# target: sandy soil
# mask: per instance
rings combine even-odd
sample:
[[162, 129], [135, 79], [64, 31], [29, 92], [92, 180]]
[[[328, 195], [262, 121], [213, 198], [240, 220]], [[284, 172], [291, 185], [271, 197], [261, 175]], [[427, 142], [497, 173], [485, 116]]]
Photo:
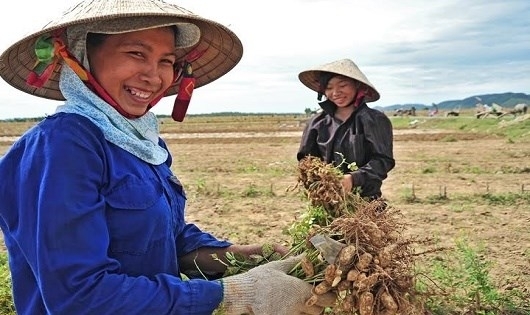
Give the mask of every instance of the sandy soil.
[[[415, 130], [397, 134], [394, 151], [397, 164], [383, 185], [384, 194], [391, 204], [403, 211], [410, 235], [432, 236], [438, 239], [440, 245], [452, 247], [460, 240], [482, 252], [482, 257], [491, 264], [490, 274], [497, 287], [505, 289], [518, 288], [530, 296], [530, 206], [528, 198], [509, 205], [493, 205], [479, 196], [489, 193], [494, 195], [530, 193], [530, 143], [511, 143], [503, 139], [476, 137], [465, 134], [452, 134], [450, 142], [446, 142], [436, 133]], [[173, 141], [171, 147], [175, 155], [175, 172], [180, 175], [188, 190], [188, 219], [214, 234], [236, 242], [249, 243], [267, 240], [288, 241], [285, 231], [305, 208], [305, 202], [286, 189], [296, 183], [294, 157], [298, 146], [297, 138], [270, 138], [266, 139], [250, 138], [243, 141], [204, 139], [196, 143]], [[444, 202], [432, 203], [441, 196], [447, 197]], [[417, 198], [414, 202], [406, 202], [412, 194]], [[252, 189], [256, 195], [245, 196]]]
[[[454, 246], [457, 239], [464, 238], [471, 246], [484, 246], [483, 258], [491, 263], [491, 275], [497, 285], [504, 289], [518, 288], [530, 296], [530, 205], [526, 199], [507, 205], [493, 205], [476, 196], [483, 194], [530, 194], [530, 142], [510, 142], [504, 139], [480, 136], [470, 134], [416, 129], [395, 132], [395, 156], [397, 163], [383, 187], [384, 194], [391, 204], [403, 212], [409, 227], [407, 232], [413, 235], [434, 236], [445, 246]], [[296, 184], [296, 163], [294, 159], [298, 145], [299, 131], [283, 133], [253, 133], [222, 135], [206, 134], [164, 135], [174, 156], [173, 170], [185, 185], [188, 196], [187, 218], [216, 236], [240, 243], [285, 242], [289, 240], [285, 231], [305, 209], [305, 202], [295, 193], [286, 189]], [[430, 201], [441, 196], [446, 196], [445, 202], [435, 203]], [[413, 202], [406, 202], [412, 195], [417, 199]], [[8, 149], [5, 141], [1, 149]]]

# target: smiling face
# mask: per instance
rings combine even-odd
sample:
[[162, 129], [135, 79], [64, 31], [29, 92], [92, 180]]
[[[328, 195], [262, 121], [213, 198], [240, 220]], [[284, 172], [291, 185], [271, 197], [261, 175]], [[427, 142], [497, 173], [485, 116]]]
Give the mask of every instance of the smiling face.
[[329, 80], [327, 84], [324, 92], [326, 97], [340, 108], [348, 106], [352, 103], [356, 94], [358, 86], [354, 80], [350, 78], [338, 75], [333, 77]]
[[97, 45], [87, 44], [87, 52], [91, 73], [99, 84], [104, 88], [114, 101], [118, 103], [124, 111], [131, 115], [142, 116], [151, 102], [167, 90], [172, 83], [174, 75], [174, 67], [176, 60], [175, 51], [175, 38], [174, 31], [169, 27], [158, 28], [119, 34], [105, 35], [103, 41]]

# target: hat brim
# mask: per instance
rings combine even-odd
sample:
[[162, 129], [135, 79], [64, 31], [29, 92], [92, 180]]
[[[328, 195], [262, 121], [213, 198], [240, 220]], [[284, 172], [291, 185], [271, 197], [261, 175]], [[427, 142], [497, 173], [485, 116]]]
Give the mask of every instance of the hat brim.
[[300, 72], [298, 76], [299, 80], [308, 88], [318, 93], [322, 93], [320, 86], [320, 75], [325, 72], [347, 77], [359, 82], [367, 87], [370, 91], [365, 98], [365, 102], [372, 102], [376, 101], [380, 98], [380, 94], [367, 78], [351, 60], [341, 60], [340, 61], [334, 62]]
[[[43, 86], [38, 88], [29, 85], [25, 82], [37, 61], [34, 50], [35, 41], [43, 35], [55, 33], [74, 25], [90, 24], [98, 21], [124, 19], [160, 19], [160, 24], [151, 25], [151, 28], [171, 24], [183, 26], [189, 23], [198, 27], [200, 34], [200, 39], [189, 39], [196, 42], [192, 47], [178, 47], [176, 51], [178, 59], [184, 59], [193, 49], [204, 53], [199, 58], [191, 62], [196, 82], [194, 88], [198, 88], [214, 81], [229, 72], [241, 60], [243, 52], [242, 44], [238, 37], [228, 28], [214, 21], [203, 18], [183, 10], [181, 14], [150, 13], [126, 14], [112, 14], [75, 20], [75, 16], [71, 21], [63, 18], [60, 23], [50, 23], [41, 30], [30, 35], [15, 43], [0, 55], [0, 76], [13, 87], [30, 94], [52, 100], [65, 100], [59, 88], [59, 80], [62, 64], [58, 64], [50, 78]], [[165, 96], [178, 94], [178, 81], [168, 91]], [[124, 33], [124, 29], [114, 31]]]

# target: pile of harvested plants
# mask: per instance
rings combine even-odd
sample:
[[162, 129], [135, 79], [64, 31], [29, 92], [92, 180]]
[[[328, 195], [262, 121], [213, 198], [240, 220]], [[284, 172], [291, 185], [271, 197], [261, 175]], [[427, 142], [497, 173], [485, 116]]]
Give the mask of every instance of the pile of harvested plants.
[[[303, 192], [308, 201], [307, 209], [287, 231], [292, 238], [291, 254], [305, 254], [303, 261], [290, 274], [315, 285], [313, 297], [307, 301], [308, 304], [315, 303], [319, 295], [328, 292], [335, 293], [337, 298], [334, 306], [327, 309], [325, 314], [358, 314], [363, 315], [424, 314], [423, 306], [415, 290], [414, 261], [419, 254], [412, 249], [413, 244], [428, 244], [431, 240], [406, 237], [404, 233], [405, 228], [400, 211], [380, 200], [368, 201], [364, 199], [356, 192], [344, 194], [341, 183], [343, 175], [337, 168], [314, 157], [309, 156], [299, 162], [298, 183], [289, 190], [297, 189]], [[251, 262], [234, 256], [228, 257], [231, 264], [228, 274], [233, 274], [242, 272], [265, 262], [278, 259], [272, 251], [266, 249], [264, 257], [257, 257]]]

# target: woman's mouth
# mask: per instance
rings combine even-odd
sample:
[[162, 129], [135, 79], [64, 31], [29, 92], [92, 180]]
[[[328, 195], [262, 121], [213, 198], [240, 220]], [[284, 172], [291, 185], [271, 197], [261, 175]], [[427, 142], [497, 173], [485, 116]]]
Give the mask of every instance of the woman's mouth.
[[146, 100], [153, 94], [152, 92], [144, 91], [138, 89], [126, 87], [125, 90], [129, 92], [132, 95], [136, 97], [141, 99]]

